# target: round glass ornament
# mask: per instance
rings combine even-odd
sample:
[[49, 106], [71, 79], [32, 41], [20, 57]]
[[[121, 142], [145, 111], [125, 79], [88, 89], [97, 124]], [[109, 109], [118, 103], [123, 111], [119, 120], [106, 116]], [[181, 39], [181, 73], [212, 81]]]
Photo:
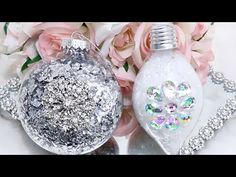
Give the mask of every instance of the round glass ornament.
[[62, 46], [64, 53], [59, 59], [52, 60], [48, 62], [42, 61], [32, 68], [30, 72], [24, 77], [19, 93], [19, 109], [20, 114], [19, 119], [26, 132], [33, 141], [46, 150], [58, 154], [85, 154], [93, 151], [103, 145], [112, 135], [121, 116], [122, 108], [122, 97], [119, 85], [113, 72], [109, 62], [102, 58], [99, 52], [91, 49], [93, 44], [90, 41], [82, 39], [66, 39], [62, 42]]

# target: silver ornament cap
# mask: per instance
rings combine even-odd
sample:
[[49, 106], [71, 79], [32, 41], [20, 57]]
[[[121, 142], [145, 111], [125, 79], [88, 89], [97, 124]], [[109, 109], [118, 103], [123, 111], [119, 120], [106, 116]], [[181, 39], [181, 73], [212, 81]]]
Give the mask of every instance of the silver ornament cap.
[[175, 28], [173, 24], [174, 23], [154, 23], [152, 27], [150, 36], [151, 40], [151, 49], [154, 50], [166, 50], [173, 49], [177, 48], [177, 41]]

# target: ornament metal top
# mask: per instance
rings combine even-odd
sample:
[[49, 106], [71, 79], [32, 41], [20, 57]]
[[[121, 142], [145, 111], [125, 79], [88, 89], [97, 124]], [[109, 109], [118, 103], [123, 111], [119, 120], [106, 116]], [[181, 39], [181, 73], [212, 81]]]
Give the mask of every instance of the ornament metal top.
[[91, 49], [92, 43], [83, 39], [65, 39], [62, 44], [64, 55], [59, 59], [48, 62], [43, 61], [33, 68], [31, 72], [25, 77], [19, 92], [19, 104], [20, 114], [19, 118], [25, 131], [33, 141], [43, 148], [51, 152], [58, 154], [83, 154], [88, 153], [96, 149], [102, 145], [111, 137], [113, 132], [116, 127], [121, 115], [122, 107], [122, 98], [119, 85], [112, 71], [110, 63], [102, 58], [97, 51]]

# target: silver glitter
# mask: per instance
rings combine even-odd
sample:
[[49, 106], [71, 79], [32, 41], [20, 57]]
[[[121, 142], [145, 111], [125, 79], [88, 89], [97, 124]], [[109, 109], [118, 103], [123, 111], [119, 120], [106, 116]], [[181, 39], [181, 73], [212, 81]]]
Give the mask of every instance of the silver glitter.
[[8, 96], [9, 94], [9, 92], [6, 87], [0, 87], [0, 100]]
[[71, 56], [65, 55], [63, 59], [57, 60], [50, 63], [41, 62], [24, 81], [20, 90], [20, 109], [21, 123], [28, 135], [41, 147], [51, 152], [59, 154], [85, 154], [93, 151], [101, 146], [111, 137], [113, 132], [116, 127], [121, 115], [122, 103], [122, 98], [119, 85], [113, 74], [109, 64], [100, 58], [93, 55], [93, 54], [83, 51]]
[[18, 77], [14, 77], [12, 78], [8, 81], [7, 86], [8, 87], [10, 91], [18, 91], [21, 85], [20, 80], [20, 78]]

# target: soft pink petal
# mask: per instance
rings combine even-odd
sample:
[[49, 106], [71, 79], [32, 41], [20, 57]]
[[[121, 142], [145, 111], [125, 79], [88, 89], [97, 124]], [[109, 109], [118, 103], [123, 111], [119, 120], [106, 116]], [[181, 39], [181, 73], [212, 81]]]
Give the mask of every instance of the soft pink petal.
[[26, 23], [21, 23], [22, 25], [22, 29], [24, 33], [30, 37], [32, 37], [38, 32], [36, 28], [35, 27], [40, 24], [42, 23], [40, 22], [24, 22]]
[[141, 55], [140, 48], [142, 36], [144, 31], [147, 24], [145, 23], [141, 23], [141, 24], [138, 28], [135, 34], [134, 39], [135, 43], [135, 47], [132, 55], [134, 64], [140, 69], [142, 66], [144, 62]]
[[38, 53], [35, 46], [35, 40], [31, 39], [29, 41], [28, 40], [24, 46], [23, 50], [26, 55], [30, 58], [32, 59], [36, 57], [38, 54]]
[[197, 23], [193, 32], [192, 33], [193, 38], [196, 40], [200, 39], [203, 35], [208, 29], [208, 25], [205, 23]]
[[98, 45], [99, 46], [102, 42], [108, 38], [112, 38], [113, 37], [120, 32], [125, 25], [129, 23], [104, 23], [98, 22], [100, 23], [90, 23], [86, 25], [89, 25], [90, 31], [92, 28], [92, 32], [93, 30], [95, 36], [94, 38], [96, 45]]
[[178, 45], [179, 46], [181, 46], [185, 44], [185, 35], [183, 30], [177, 25], [175, 25], [176, 30], [176, 34]]
[[192, 44], [192, 50], [201, 51], [202, 51], [202, 52], [211, 50], [212, 45], [212, 41], [211, 39], [207, 39], [202, 41], [194, 41]]
[[109, 55], [113, 64], [116, 66], [121, 67], [124, 65], [126, 58], [122, 58], [114, 47], [115, 46], [111, 46], [110, 49]]
[[105, 40], [101, 48], [101, 51], [100, 51], [105, 58], [108, 56], [110, 47], [112, 42], [113, 38], [109, 38]]
[[123, 67], [122, 67], [118, 69], [114, 68], [113, 67], [113, 71], [116, 76], [119, 80], [122, 80], [134, 82], [136, 75], [135, 71], [134, 70], [130, 65], [129, 68], [128, 72], [127, 73]]

